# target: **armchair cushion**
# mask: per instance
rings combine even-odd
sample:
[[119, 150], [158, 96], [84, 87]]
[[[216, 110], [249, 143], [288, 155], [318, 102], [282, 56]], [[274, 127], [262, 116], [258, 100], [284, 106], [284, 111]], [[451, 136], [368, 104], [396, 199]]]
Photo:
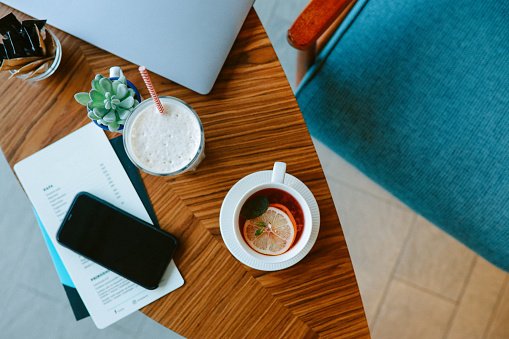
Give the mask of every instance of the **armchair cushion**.
[[509, 2], [465, 0], [413, 0], [405, 1], [383, 0], [359, 0], [326, 48], [301, 83], [296, 95], [310, 133], [391, 192], [408, 206], [500, 268], [509, 271], [509, 19]]

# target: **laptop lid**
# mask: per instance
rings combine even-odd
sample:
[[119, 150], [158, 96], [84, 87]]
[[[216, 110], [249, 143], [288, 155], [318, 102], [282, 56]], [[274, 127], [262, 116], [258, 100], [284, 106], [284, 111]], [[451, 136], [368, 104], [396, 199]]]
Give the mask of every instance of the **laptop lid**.
[[133, 0], [43, 0], [1, 0], [6, 4], [38, 19], [46, 19], [49, 24], [92, 44], [136, 64], [145, 66], [149, 70], [202, 94], [209, 93], [242, 26], [254, 0], [149, 0], [145, 1]]

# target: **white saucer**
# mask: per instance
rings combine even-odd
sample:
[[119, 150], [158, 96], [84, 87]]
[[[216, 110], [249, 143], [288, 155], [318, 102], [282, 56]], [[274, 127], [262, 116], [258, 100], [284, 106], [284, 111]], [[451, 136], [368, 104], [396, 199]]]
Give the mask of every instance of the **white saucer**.
[[240, 246], [237, 241], [234, 234], [233, 215], [237, 203], [247, 191], [258, 185], [271, 181], [272, 171], [268, 170], [253, 173], [238, 181], [230, 190], [227, 194], [223, 202], [220, 212], [220, 229], [222, 237], [229, 251], [241, 262], [246, 265], [259, 270], [270, 271], [280, 270], [294, 265], [306, 256], [313, 246], [318, 235], [320, 224], [320, 216], [317, 202], [312, 193], [305, 184], [295, 177], [287, 173], [285, 175], [284, 183], [298, 191], [308, 203], [312, 217], [312, 229], [310, 238], [303, 250], [293, 257], [285, 261], [277, 263], [266, 262], [252, 257], [245, 252]]

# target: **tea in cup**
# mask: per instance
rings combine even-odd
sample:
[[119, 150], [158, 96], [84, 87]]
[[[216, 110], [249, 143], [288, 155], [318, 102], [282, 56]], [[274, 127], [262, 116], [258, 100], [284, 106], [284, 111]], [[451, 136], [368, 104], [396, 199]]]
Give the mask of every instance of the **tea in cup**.
[[303, 250], [310, 238], [312, 227], [312, 215], [308, 204], [302, 195], [290, 186], [284, 183], [286, 164], [282, 162], [275, 162], [270, 181], [257, 185], [243, 194], [234, 211], [233, 220], [235, 238], [244, 252], [257, 259], [274, 263], [285, 261], [293, 257]]

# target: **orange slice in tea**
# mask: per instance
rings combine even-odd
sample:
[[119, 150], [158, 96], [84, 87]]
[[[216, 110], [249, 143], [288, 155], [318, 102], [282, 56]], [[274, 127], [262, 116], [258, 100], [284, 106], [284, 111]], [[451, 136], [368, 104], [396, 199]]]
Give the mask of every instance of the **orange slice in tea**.
[[259, 253], [267, 255], [279, 255], [285, 253], [292, 245], [295, 239], [297, 231], [295, 220], [288, 208], [280, 204], [271, 204], [266, 212], [257, 218], [245, 221], [243, 231], [244, 237], [249, 246]]

